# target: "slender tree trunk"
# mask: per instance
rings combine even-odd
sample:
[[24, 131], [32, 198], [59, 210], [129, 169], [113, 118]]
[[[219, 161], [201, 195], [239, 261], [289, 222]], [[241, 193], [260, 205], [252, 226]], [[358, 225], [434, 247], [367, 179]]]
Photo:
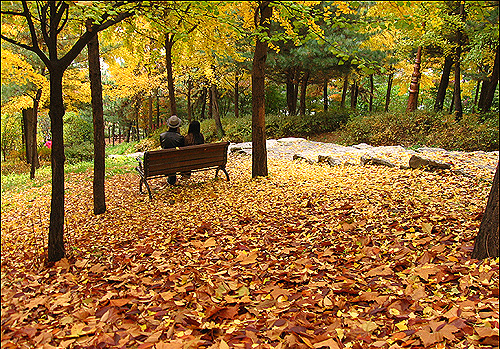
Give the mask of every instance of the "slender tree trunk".
[[57, 67], [53, 67], [50, 71], [50, 99], [49, 114], [51, 122], [52, 142], [51, 156], [52, 178], [52, 183], [51, 206], [48, 245], [48, 261], [55, 262], [65, 257], [64, 236], [64, 164], [65, 160], [63, 134], [63, 119], [65, 112], [63, 101], [63, 94], [62, 81], [64, 69]]
[[212, 100], [213, 106], [213, 117], [215, 121], [217, 133], [219, 138], [222, 138], [225, 134], [221, 123], [219, 109], [217, 94], [217, 88], [215, 84], [212, 84], [211, 89]]
[[489, 257], [499, 257], [499, 177], [498, 164], [495, 174], [492, 187], [489, 194], [486, 209], [482, 219], [478, 234], [475, 239], [474, 249], [472, 253], [472, 258], [479, 259], [483, 259]]
[[387, 112], [389, 111], [389, 107], [391, 94], [393, 81], [393, 77], [394, 73], [390, 73], [388, 77], [388, 82], [386, 95], [385, 104], [385, 109], [384, 107], [385, 112]]
[[287, 70], [286, 77], [286, 92], [287, 104], [288, 114], [291, 115], [295, 115], [296, 113], [295, 107], [296, 103], [294, 102], [295, 96], [294, 72], [293, 68], [292, 67]]
[[341, 108], [345, 108], [345, 105], [348, 88], [348, 75], [346, 75], [344, 79], [343, 87], [342, 92], [341, 104]]
[[414, 69], [411, 80], [409, 92], [409, 97], [406, 111], [411, 112], [416, 110], [418, 106], [418, 99], [419, 89], [420, 75], [421, 77], [420, 71], [421, 55], [422, 47], [420, 46], [417, 51]]
[[154, 128], [153, 115], [153, 97], [151, 93], [148, 97], [148, 126], [146, 130], [146, 135], [148, 136], [152, 133]]
[[192, 104], [191, 100], [192, 84], [192, 80], [190, 76], [188, 79], [187, 95], [187, 99], [188, 117], [188, 122], [191, 123], [192, 119]]
[[483, 88], [481, 89], [481, 93], [479, 101], [478, 109], [482, 112], [488, 112], [491, 108], [494, 96], [497, 86], [499, 78], [499, 56], [500, 46], [498, 46], [496, 52], [494, 64], [492, 73], [491, 77], [483, 82]]
[[440, 82], [437, 93], [434, 108], [435, 111], [441, 111], [443, 108], [447, 87], [448, 89], [450, 75], [453, 64], [453, 56], [446, 56], [444, 62], [443, 69]]
[[[253, 60], [252, 77], [252, 178], [268, 175], [265, 124], [265, 65], [267, 57], [268, 43], [257, 37]], [[261, 1], [256, 11], [255, 18], [259, 18], [259, 28], [256, 30], [262, 30], [269, 35], [270, 29], [270, 19], [272, 15], [272, 7], [269, 6], [272, 1]]]
[[328, 80], [325, 80], [324, 84], [323, 85], [323, 108], [325, 112], [328, 111]]
[[309, 76], [309, 71], [305, 71], [301, 82], [301, 88], [300, 101], [299, 114], [301, 115], [305, 115], [306, 107], [306, 95], [308, 82]]
[[239, 118], [239, 79], [238, 74], [235, 74], [234, 96], [234, 113], [236, 118]]
[[207, 94], [207, 89], [208, 88], [204, 87], [202, 93], [201, 99], [202, 104], [201, 109], [201, 119], [205, 119], [206, 100]]
[[211, 118], [213, 118], [213, 97], [211, 89], [211, 86], [208, 90], [209, 98], [209, 106], [208, 111], [210, 119]]
[[460, 121], [463, 116], [463, 112], [461, 96], [461, 84], [460, 79], [461, 79], [460, 75], [461, 71], [460, 64], [461, 49], [460, 45], [457, 49], [455, 66], [454, 71], [454, 80], [455, 78], [453, 101], [455, 116], [456, 121]]
[[160, 126], [160, 103], [159, 92], [159, 88], [157, 88], [156, 91], [156, 124], [156, 128], [159, 128]]
[[373, 101], [374, 89], [374, 85], [373, 74], [370, 74], [369, 78], [370, 80], [370, 89], [369, 106], [369, 111], [372, 112], [373, 110]]
[[169, 94], [170, 106], [172, 116], [177, 114], [176, 106], [175, 93], [173, 73], [172, 52], [172, 48], [175, 42], [174, 37], [175, 34], [167, 34], [165, 39], [166, 61], [167, 78]]
[[472, 113], [475, 113], [477, 109], [477, 105], [478, 101], [480, 88], [481, 84], [481, 82], [479, 79], [476, 84], [475, 95], [473, 104]]
[[351, 109], [356, 109], [357, 104], [358, 88], [358, 84], [356, 78], [353, 82], [353, 83], [351, 86]]
[[[102, 89], [100, 66], [99, 47], [98, 35], [97, 34], [87, 43], [88, 52], [89, 72], [91, 87], [91, 99], [93, 118], [94, 140], [94, 171], [93, 186], [94, 208], [94, 214], [101, 214], [106, 211], [105, 196], [105, 149], [104, 126], [103, 110]], [[91, 30], [92, 20], [87, 20], [87, 30]]]

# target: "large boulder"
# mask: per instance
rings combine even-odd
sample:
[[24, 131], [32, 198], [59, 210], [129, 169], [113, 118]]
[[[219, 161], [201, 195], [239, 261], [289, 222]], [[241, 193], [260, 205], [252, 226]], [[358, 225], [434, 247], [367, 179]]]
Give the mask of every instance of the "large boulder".
[[423, 168], [434, 170], [440, 169], [444, 169], [446, 170], [451, 169], [452, 165], [448, 163], [433, 160], [417, 155], [412, 155], [409, 161], [409, 164], [410, 168], [414, 169]]

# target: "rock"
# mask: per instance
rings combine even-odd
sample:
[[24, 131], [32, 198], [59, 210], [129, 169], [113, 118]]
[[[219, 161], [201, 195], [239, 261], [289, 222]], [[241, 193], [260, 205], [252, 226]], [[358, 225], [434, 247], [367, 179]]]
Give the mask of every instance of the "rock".
[[352, 148], [359, 149], [368, 149], [373, 148], [372, 146], [365, 143], [361, 143], [357, 145], [352, 145]]
[[410, 168], [415, 169], [419, 168], [424, 167], [435, 170], [438, 169], [451, 169], [452, 165], [447, 163], [442, 162], [429, 159], [416, 155], [412, 155], [409, 161], [409, 164]]
[[442, 148], [423, 147], [422, 147], [416, 149], [417, 152], [446, 152], [446, 150]]
[[294, 154], [293, 156], [293, 160], [304, 160], [308, 163], [310, 164], [314, 164], [315, 162], [309, 158], [308, 158], [305, 156], [301, 154]]
[[378, 165], [390, 167], [395, 167], [396, 165], [390, 162], [383, 159], [377, 158], [369, 154], [365, 154], [361, 156], [360, 161], [363, 166], [368, 165]]
[[328, 155], [318, 155], [318, 163], [327, 163], [332, 167], [342, 165], [342, 164], [341, 160]]

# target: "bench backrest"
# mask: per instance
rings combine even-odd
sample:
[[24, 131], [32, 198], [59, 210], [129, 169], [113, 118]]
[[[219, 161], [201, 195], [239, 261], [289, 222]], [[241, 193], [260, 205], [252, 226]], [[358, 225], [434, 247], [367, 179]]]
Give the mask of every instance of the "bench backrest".
[[227, 153], [229, 142], [219, 142], [217, 143], [209, 143], [198, 145], [187, 146], [178, 148], [165, 149], [153, 151], [146, 151], [144, 154], [144, 173], [146, 178], [194, 170], [210, 168], [225, 167], [227, 160]]

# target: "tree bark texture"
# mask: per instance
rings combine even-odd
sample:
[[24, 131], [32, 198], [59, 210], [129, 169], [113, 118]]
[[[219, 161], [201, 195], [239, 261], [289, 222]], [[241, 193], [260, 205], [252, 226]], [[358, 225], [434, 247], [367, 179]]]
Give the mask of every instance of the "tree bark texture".
[[419, 86], [420, 78], [421, 74], [420, 73], [421, 55], [422, 47], [418, 47], [415, 61], [414, 70], [412, 74], [409, 92], [409, 97], [406, 111], [411, 112], [416, 110], [418, 105], [418, 100]]
[[[252, 75], [252, 178], [260, 176], [268, 176], [265, 124], [265, 65], [267, 57], [268, 43], [257, 36], [253, 60]], [[261, 30], [269, 35], [270, 29], [270, 19], [272, 15], [272, 7], [270, 7], [270, 1], [262, 1], [256, 11], [256, 18], [259, 18], [258, 26], [257, 30]]]
[[50, 77], [50, 99], [49, 114], [51, 122], [52, 142], [51, 156], [52, 182], [51, 207], [48, 243], [48, 261], [53, 262], [58, 261], [65, 257], [64, 236], [64, 165], [65, 160], [63, 136], [63, 118], [65, 111], [63, 101], [63, 94], [62, 81], [64, 69], [60, 68], [53, 68], [49, 71]]
[[300, 96], [299, 113], [301, 115], [305, 115], [306, 107], [306, 95], [308, 82], [310, 73], [308, 72], [310, 71], [305, 71], [301, 81], [301, 92]]
[[448, 89], [450, 75], [453, 64], [453, 60], [452, 56], [446, 56], [444, 62], [443, 69], [440, 82], [437, 93], [434, 108], [435, 111], [441, 111], [443, 108], [447, 87]]
[[390, 100], [392, 88], [393, 80], [394, 73], [390, 73], [388, 77], [387, 92], [386, 91], [385, 105], [384, 109], [386, 113], [387, 112], [389, 111]]
[[482, 259], [490, 257], [499, 257], [499, 170], [497, 165], [496, 173], [495, 174], [492, 187], [489, 194], [485, 212], [482, 219], [479, 231], [475, 239], [474, 249], [472, 253], [472, 258], [478, 259]]
[[165, 39], [166, 61], [167, 79], [169, 95], [170, 107], [172, 116], [177, 114], [176, 106], [175, 93], [173, 73], [172, 52], [172, 48], [175, 42], [174, 37], [175, 34], [167, 34]]
[[188, 118], [188, 123], [191, 123], [192, 119], [192, 100], [191, 102], [192, 96], [192, 90], [193, 86], [191, 77], [188, 78], [187, 95], [187, 100]]
[[[104, 126], [102, 88], [101, 77], [99, 47], [98, 36], [97, 34], [87, 43], [90, 82], [91, 86], [91, 99], [93, 119], [94, 143], [94, 165], [93, 188], [94, 214], [101, 214], [106, 211], [105, 196], [105, 149]], [[91, 30], [91, 24], [92, 20], [88, 20], [87, 25], [87, 30]], [[152, 99], [150, 96], [150, 115], [152, 118]]]
[[494, 64], [492, 73], [491, 77], [483, 82], [483, 86], [481, 90], [481, 96], [480, 94], [478, 109], [482, 112], [488, 112], [491, 108], [496, 88], [498, 83], [499, 77], [499, 56], [500, 46], [498, 46], [496, 52]]
[[35, 179], [35, 169], [40, 167], [37, 149], [37, 140], [36, 136], [37, 130], [37, 123], [36, 108], [28, 108], [22, 110], [24, 130], [24, 136], [26, 155], [26, 159], [27, 163], [31, 165], [30, 168], [30, 179]]
[[352, 86], [351, 84], [351, 109], [356, 109], [357, 104], [358, 90], [358, 83], [356, 79], [353, 82]]

